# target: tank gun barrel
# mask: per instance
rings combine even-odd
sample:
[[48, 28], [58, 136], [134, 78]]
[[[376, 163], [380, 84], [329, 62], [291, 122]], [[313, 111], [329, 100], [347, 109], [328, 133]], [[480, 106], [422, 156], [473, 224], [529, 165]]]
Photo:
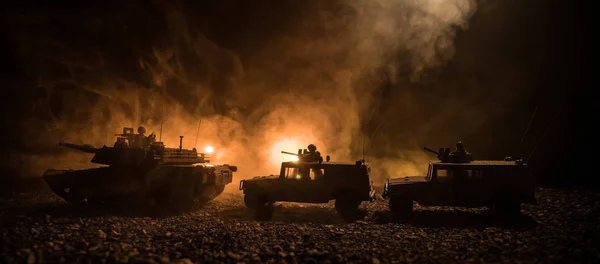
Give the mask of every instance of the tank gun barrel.
[[299, 154], [298, 153], [294, 153], [285, 151], [281, 151], [281, 153], [291, 155], [298, 156]]
[[59, 145], [65, 147], [78, 150], [84, 152], [88, 153], [95, 154], [98, 152], [98, 149], [93, 146], [88, 144], [82, 145], [64, 142], [65, 141], [61, 141], [60, 143], [59, 141]]
[[424, 150], [435, 154], [438, 155], [439, 155], [439, 152], [438, 152], [426, 147], [424, 147]]

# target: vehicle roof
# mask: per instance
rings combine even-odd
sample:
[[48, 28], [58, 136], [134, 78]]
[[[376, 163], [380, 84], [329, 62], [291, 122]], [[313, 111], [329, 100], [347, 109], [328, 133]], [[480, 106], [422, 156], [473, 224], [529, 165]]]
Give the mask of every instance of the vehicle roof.
[[451, 167], [449, 168], [456, 167], [478, 167], [501, 166], [526, 166], [528, 165], [524, 163], [522, 164], [518, 164], [514, 161], [494, 160], [477, 160], [469, 163], [448, 163], [437, 161], [430, 161], [430, 165], [431, 164], [437, 167]]
[[343, 162], [321, 162], [323, 163], [315, 162], [297, 162], [291, 161], [289, 162], [282, 162], [282, 166], [295, 166], [293, 167], [300, 166], [308, 166], [317, 165], [324, 166], [333, 165], [344, 166], [342, 165], [351, 166], [355, 166], [356, 164], [357, 163]]
[[393, 185], [394, 184], [400, 184], [409, 182], [412, 183], [424, 182], [428, 182], [428, 181], [425, 176], [405, 176], [407, 177], [397, 178], [390, 178], [389, 180], [389, 184]]

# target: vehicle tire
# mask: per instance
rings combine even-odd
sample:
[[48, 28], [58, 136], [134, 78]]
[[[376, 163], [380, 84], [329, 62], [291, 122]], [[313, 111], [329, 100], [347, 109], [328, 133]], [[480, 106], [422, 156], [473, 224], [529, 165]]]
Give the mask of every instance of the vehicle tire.
[[391, 196], [389, 202], [389, 207], [391, 212], [400, 217], [406, 216], [412, 213], [413, 211], [413, 202], [411, 199], [399, 196]]
[[272, 203], [269, 202], [265, 195], [253, 194], [246, 194], [244, 197], [244, 202], [246, 207], [250, 209], [255, 220], [267, 220], [271, 219], [272, 215]]
[[272, 218], [273, 211], [272, 206], [266, 205], [265, 206], [255, 209], [253, 213], [253, 218], [256, 220], [264, 221], [269, 220]]
[[494, 202], [490, 209], [493, 214], [498, 216], [511, 217], [515, 217], [520, 215], [521, 213], [521, 203], [520, 201], [510, 200], [502, 200]]
[[252, 209], [254, 208], [254, 199], [253, 195], [247, 194], [245, 195], [244, 196], [244, 203], [247, 208]]
[[359, 199], [345, 198], [340, 198], [342, 197], [335, 199], [335, 208], [338, 213], [345, 217], [357, 214], [358, 213], [358, 209], [362, 201], [358, 200]]

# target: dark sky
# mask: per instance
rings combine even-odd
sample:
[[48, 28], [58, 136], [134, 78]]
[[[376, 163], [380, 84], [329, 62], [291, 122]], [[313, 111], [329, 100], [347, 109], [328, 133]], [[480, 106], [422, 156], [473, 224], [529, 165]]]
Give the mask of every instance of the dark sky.
[[[200, 35], [206, 38], [203, 54], [191, 62], [193, 50], [181, 48], [179, 63], [185, 66], [188, 81], [207, 82], [211, 88], [202, 91], [210, 100], [200, 106], [189, 101], [190, 89], [180, 88], [168, 92], [191, 112], [200, 111], [211, 114], [225, 114], [234, 108], [251, 121], [266, 101], [246, 99], [251, 95], [264, 98], [281, 93], [298, 77], [294, 72], [311, 72], [313, 78], [330, 78], [325, 71], [321, 77], [314, 61], [326, 57], [329, 64], [347, 68], [346, 57], [352, 56], [352, 49], [335, 54], [301, 56], [299, 40], [330, 39], [324, 43], [335, 44], [338, 31], [331, 18], [353, 17], [359, 10], [346, 7], [343, 1], [221, 1], [109, 1], [105, 4], [82, 1], [41, 1], [39, 5], [13, 4], [5, 8], [2, 69], [5, 95], [2, 106], [6, 135], [2, 143], [12, 153], [43, 153], [55, 138], [44, 138], [52, 118], [67, 119], [74, 123], [90, 117], [76, 109], [85, 108], [70, 101], [88, 101], [93, 104], [102, 98], [101, 91], [80, 92], [86, 84], [100, 82], [111, 76], [117, 76], [152, 90], [152, 79], [147, 68], [140, 68], [140, 61], [156, 61], [152, 49], [166, 49], [190, 41], [176, 34], [183, 28], [193, 37]], [[380, 80], [366, 93], [378, 98], [366, 109], [360, 109], [362, 133], [371, 134], [377, 129], [379, 144], [412, 140], [432, 148], [444, 146], [451, 147], [456, 139], [462, 139], [470, 150], [484, 158], [514, 155], [526, 158], [536, 150], [529, 160], [543, 176], [572, 172], [577, 161], [587, 158], [580, 150], [592, 143], [585, 140], [583, 127], [591, 121], [592, 104], [582, 103], [589, 99], [588, 68], [584, 58], [589, 58], [588, 29], [582, 7], [572, 1], [506, 1], [480, 1], [467, 30], [458, 30], [454, 39], [456, 51], [447, 64], [426, 70], [419, 82], [410, 82], [414, 55], [403, 49], [394, 50], [385, 59], [397, 66], [395, 71], [385, 71], [385, 65], [370, 77]], [[292, 94], [312, 96], [322, 90], [305, 84], [304, 88], [289, 88]], [[242, 68], [246, 77], [244, 85], [232, 84], [230, 76]], [[53, 81], [52, 94], [61, 91], [60, 96], [50, 94], [47, 82], [40, 84], [40, 79]], [[522, 144], [521, 139], [535, 110], [536, 115]], [[51, 110], [40, 111], [33, 106], [44, 101]], [[182, 17], [168, 16], [170, 9], [181, 10]], [[374, 155], [386, 156], [390, 150], [374, 150]], [[234, 54], [232, 60], [214, 59], [225, 54]], [[35, 121], [24, 124], [23, 118], [35, 116]], [[74, 75], [78, 76], [76, 81], [60, 82]], [[178, 18], [185, 27], [172, 27]], [[185, 88], [185, 82], [171, 85]], [[15, 167], [10, 162], [3, 167]], [[366, 90], [354, 90], [358, 94]]]

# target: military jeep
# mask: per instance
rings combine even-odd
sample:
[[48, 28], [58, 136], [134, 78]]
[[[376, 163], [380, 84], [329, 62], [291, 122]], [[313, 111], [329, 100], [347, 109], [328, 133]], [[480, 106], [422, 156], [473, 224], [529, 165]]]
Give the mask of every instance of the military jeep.
[[245, 193], [244, 200], [245, 204], [253, 213], [255, 218], [268, 219], [272, 216], [272, 205], [276, 202], [327, 203], [335, 198], [335, 209], [343, 216], [349, 216], [356, 213], [360, 204], [364, 201], [375, 201], [375, 194], [370, 177], [370, 167], [362, 160], [355, 163], [309, 162], [299, 161], [282, 162], [279, 175], [257, 177], [241, 181], [239, 188]]
[[480, 207], [487, 207], [496, 213], [514, 216], [520, 214], [521, 204], [525, 203], [536, 204], [534, 181], [527, 169], [527, 165], [519, 160], [504, 159], [506, 160], [476, 160], [465, 163], [460, 163], [440, 161], [430, 161], [427, 176], [409, 176], [402, 178], [388, 179], [384, 187], [382, 198], [389, 198], [389, 208], [396, 215], [402, 217], [412, 212], [414, 200], [422, 206], [450, 206], [471, 208]]

